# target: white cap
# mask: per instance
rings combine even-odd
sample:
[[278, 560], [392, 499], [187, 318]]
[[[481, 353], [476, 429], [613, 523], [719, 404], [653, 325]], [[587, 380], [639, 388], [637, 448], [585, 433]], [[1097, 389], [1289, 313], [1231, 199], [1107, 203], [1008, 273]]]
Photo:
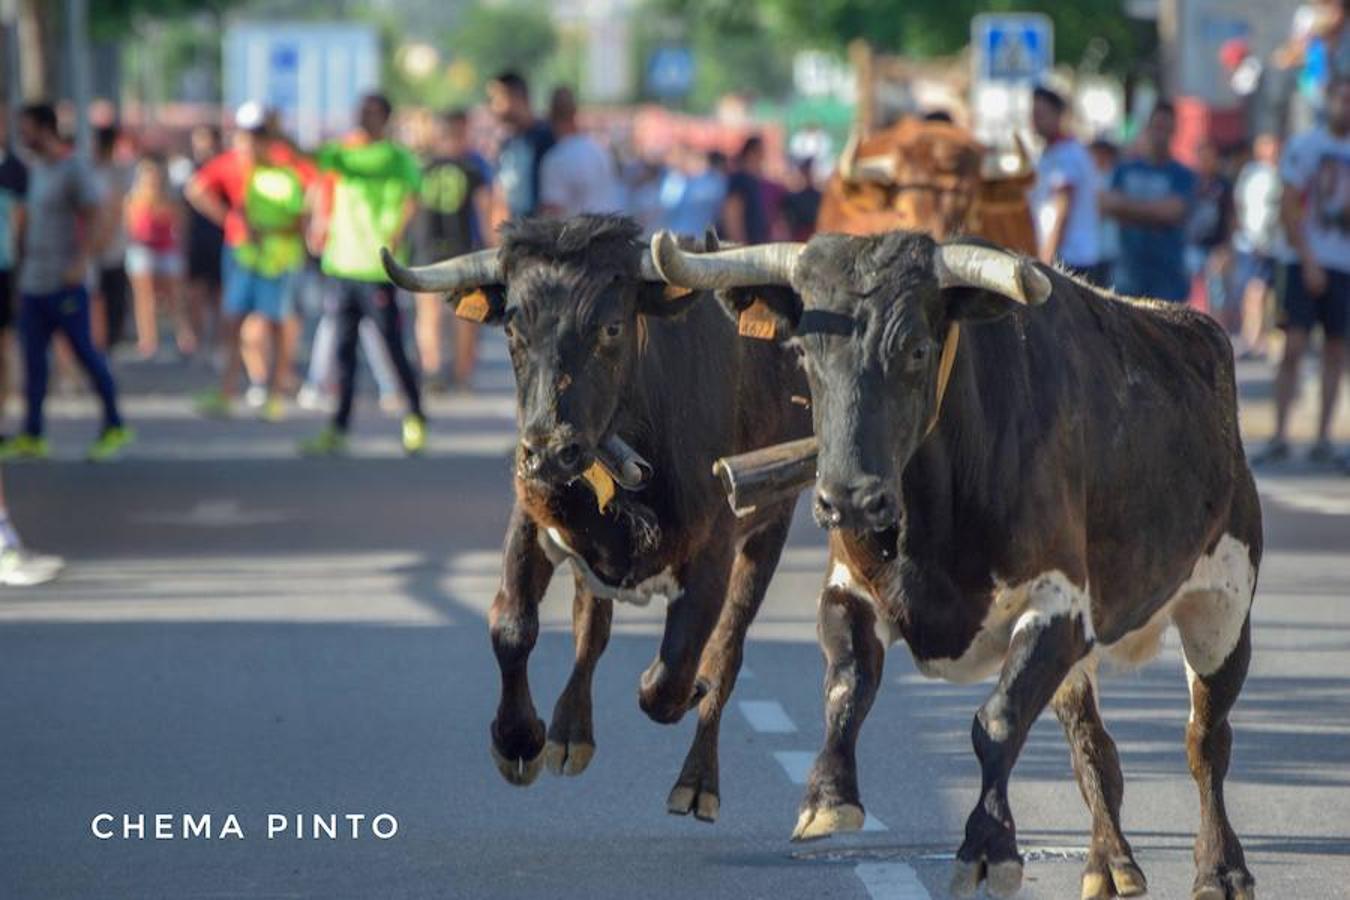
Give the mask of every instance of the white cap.
[[235, 115], [235, 126], [242, 130], [251, 131], [261, 128], [265, 121], [265, 112], [261, 104], [254, 101], [247, 101], [239, 106]]

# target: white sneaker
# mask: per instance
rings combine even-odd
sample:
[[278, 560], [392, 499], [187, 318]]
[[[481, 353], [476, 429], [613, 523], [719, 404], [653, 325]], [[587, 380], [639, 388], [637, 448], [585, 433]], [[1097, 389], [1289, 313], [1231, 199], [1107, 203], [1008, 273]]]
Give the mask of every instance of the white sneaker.
[[265, 387], [258, 385], [252, 385], [245, 391], [245, 402], [248, 407], [252, 409], [260, 409], [266, 402], [268, 398], [268, 393]]
[[0, 585], [15, 587], [26, 587], [45, 583], [54, 579], [66, 563], [60, 556], [39, 554], [29, 550], [20, 548], [0, 550]]
[[331, 404], [327, 395], [319, 389], [309, 384], [305, 384], [298, 393], [296, 400], [298, 406], [302, 409], [310, 411], [330, 411]]

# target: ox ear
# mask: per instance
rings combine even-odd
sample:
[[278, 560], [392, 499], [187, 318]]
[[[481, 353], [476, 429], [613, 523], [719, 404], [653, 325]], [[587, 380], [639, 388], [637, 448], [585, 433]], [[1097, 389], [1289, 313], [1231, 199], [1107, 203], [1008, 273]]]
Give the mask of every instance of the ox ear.
[[770, 341], [782, 341], [794, 336], [803, 311], [803, 304], [799, 295], [791, 288], [774, 285], [729, 289], [718, 292], [717, 297], [724, 309], [736, 324], [739, 334], [744, 337]]
[[447, 294], [446, 300], [458, 318], [481, 324], [492, 325], [500, 325], [504, 319], [506, 304], [506, 290], [503, 284], [486, 284], [470, 290]]

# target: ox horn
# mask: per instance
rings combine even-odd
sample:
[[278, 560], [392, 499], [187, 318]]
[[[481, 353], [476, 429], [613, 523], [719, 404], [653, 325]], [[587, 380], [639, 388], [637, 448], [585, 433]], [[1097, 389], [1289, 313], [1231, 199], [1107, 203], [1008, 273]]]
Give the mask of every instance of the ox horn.
[[1024, 178], [1034, 174], [1034, 167], [1024, 141], [1019, 134], [1014, 133], [1014, 142], [1018, 158], [1018, 168], [1012, 177], [1016, 179]]
[[503, 275], [497, 249], [489, 249], [476, 251], [423, 267], [407, 267], [398, 262], [387, 248], [381, 248], [381, 256], [385, 270], [390, 280], [399, 287], [416, 293], [452, 293], [472, 290], [485, 285], [502, 283]]
[[683, 252], [671, 231], [661, 231], [652, 237], [650, 257], [661, 279], [669, 284], [701, 290], [719, 290], [760, 285], [791, 285], [798, 258], [805, 247], [803, 243], [775, 243], [750, 246], [701, 254]]
[[639, 276], [642, 281], [649, 282], [663, 282], [665, 281], [653, 260], [653, 253], [651, 247], [644, 247], [641, 253], [639, 265]]
[[945, 288], [966, 286], [991, 291], [1028, 306], [1039, 305], [1047, 300], [1052, 290], [1050, 279], [1028, 259], [1003, 250], [972, 244], [953, 243], [939, 246], [935, 252], [934, 262], [939, 286]]
[[880, 155], [859, 156], [859, 152], [861, 140], [858, 132], [855, 128], [850, 134], [849, 140], [841, 153], [838, 168], [841, 179], [848, 183], [874, 182], [883, 184], [893, 182], [897, 174], [897, 165], [894, 152]]

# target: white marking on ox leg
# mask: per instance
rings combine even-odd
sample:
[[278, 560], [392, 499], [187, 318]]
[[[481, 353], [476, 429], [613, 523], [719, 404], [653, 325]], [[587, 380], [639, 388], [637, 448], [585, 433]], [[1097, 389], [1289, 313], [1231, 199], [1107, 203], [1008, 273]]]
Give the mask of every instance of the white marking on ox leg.
[[930, 900], [931, 896], [920, 881], [914, 869], [907, 864], [899, 862], [885, 862], [883, 863], [862, 863], [855, 868], [855, 872], [872, 900]]
[[976, 635], [963, 655], [959, 658], [916, 660], [916, 665], [925, 676], [961, 683], [974, 683], [996, 672], [1004, 660], [1013, 635], [1018, 631], [1065, 615], [1077, 617], [1088, 640], [1095, 640], [1087, 588], [1079, 588], [1062, 572], [1055, 569], [1013, 586], [995, 578], [994, 598]]
[[874, 631], [883, 648], [888, 648], [898, 640], [898, 636], [883, 612], [881, 606], [866, 587], [856, 579], [851, 570], [842, 560], [836, 559], [826, 585], [844, 591], [869, 603], [872, 607], [875, 616]]
[[1172, 602], [1172, 619], [1180, 634], [1186, 663], [1197, 675], [1208, 676], [1217, 671], [1229, 657], [1236, 646], [1249, 613], [1257, 573], [1251, 561], [1249, 547], [1226, 533], [1218, 542], [1212, 552], [1198, 559], [1190, 577], [1178, 590]]
[[738, 702], [739, 709], [754, 731], [761, 733], [782, 734], [795, 733], [798, 729], [781, 704], [776, 701], [744, 700]]

